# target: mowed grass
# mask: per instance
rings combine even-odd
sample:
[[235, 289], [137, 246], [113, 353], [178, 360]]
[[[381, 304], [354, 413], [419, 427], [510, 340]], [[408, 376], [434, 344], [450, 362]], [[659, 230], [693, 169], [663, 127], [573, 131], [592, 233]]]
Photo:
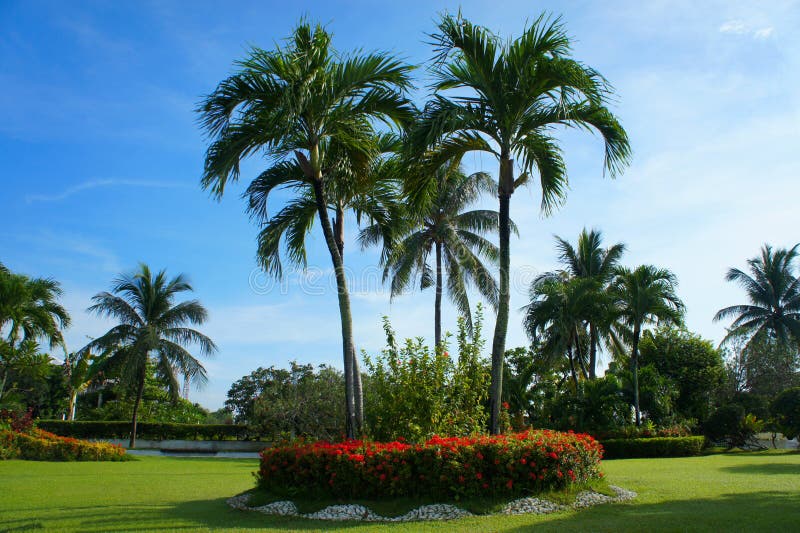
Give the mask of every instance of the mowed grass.
[[609, 482], [640, 492], [634, 502], [599, 506], [588, 510], [543, 516], [474, 517], [450, 522], [402, 524], [393, 525], [323, 522], [275, 517], [229, 509], [224, 499], [253, 487], [256, 460], [235, 460], [145, 457], [127, 463], [55, 463], [16, 461], [0, 462], [0, 531], [144, 531], [153, 530], [304, 531], [340, 528], [361, 531], [527, 531], [534, 527], [541, 530], [642, 531], [792, 531], [800, 524], [800, 453], [732, 453], [692, 458], [605, 461], [604, 468]]

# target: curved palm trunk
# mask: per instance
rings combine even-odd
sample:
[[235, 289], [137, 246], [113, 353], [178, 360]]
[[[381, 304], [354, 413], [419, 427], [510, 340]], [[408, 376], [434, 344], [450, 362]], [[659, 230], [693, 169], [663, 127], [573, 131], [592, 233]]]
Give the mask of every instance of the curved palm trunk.
[[[360, 434], [364, 425], [363, 402], [363, 391], [362, 378], [354, 343], [353, 344], [353, 359], [352, 363], [353, 383], [354, 408], [357, 426], [355, 432]], [[334, 226], [337, 241], [337, 245], [342, 261], [344, 265], [344, 210], [342, 206], [337, 206], [336, 215]]]
[[442, 341], [441, 324], [441, 311], [443, 287], [442, 268], [442, 245], [438, 241], [435, 246], [436, 260], [436, 284], [435, 307], [435, 349], [438, 350]]
[[598, 336], [596, 327], [594, 323], [590, 323], [589, 326], [590, 342], [589, 375], [589, 379], [596, 379], [597, 353]]
[[640, 411], [638, 375], [638, 348], [640, 332], [639, 330], [639, 326], [637, 325], [634, 330], [632, 345], [632, 353], [631, 362], [634, 399], [635, 417], [635, 423], [638, 428], [641, 422]]
[[502, 393], [503, 368], [506, 337], [509, 317], [510, 295], [510, 198], [514, 188], [513, 169], [513, 161], [507, 155], [500, 158], [499, 210], [499, 287], [497, 317], [493, 339], [491, 365], [490, 412], [490, 433], [495, 434], [500, 434], [500, 412]]
[[357, 426], [354, 397], [354, 379], [353, 362], [355, 358], [355, 353], [352, 329], [352, 316], [349, 295], [343, 261], [337, 245], [327, 208], [327, 203], [318, 163], [319, 159], [318, 148], [314, 147], [311, 151], [311, 166], [315, 173], [313, 184], [318, 215], [328, 249], [333, 262], [337, 287], [343, 345], [343, 354], [345, 385], [346, 417], [346, 436], [350, 439], [355, 438]]
[[136, 444], [136, 440], [138, 417], [138, 410], [142, 399], [145, 380], [145, 370], [142, 371], [137, 388], [137, 392], [133, 410], [131, 434], [129, 444], [129, 449], [135, 449]]

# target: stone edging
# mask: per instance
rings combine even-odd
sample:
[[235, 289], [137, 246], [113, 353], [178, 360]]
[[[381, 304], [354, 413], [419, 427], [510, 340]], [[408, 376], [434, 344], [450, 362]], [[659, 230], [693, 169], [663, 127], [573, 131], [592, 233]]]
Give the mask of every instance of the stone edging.
[[[305, 514], [299, 513], [294, 503], [290, 501], [280, 501], [257, 507], [248, 507], [246, 504], [249, 494], [242, 494], [227, 499], [228, 505], [235, 509], [258, 512], [271, 515], [290, 516], [321, 520], [346, 520], [380, 522], [402, 522], [426, 520], [449, 520], [476, 515], [451, 504], [437, 504], [421, 506], [401, 516], [393, 517], [381, 517], [365, 506], [354, 504], [337, 505], [329, 506], [314, 513]], [[498, 514], [512, 515], [521, 514], [547, 514], [570, 509], [581, 509], [600, 504], [631, 500], [638, 495], [634, 492], [613, 485], [608, 487], [617, 494], [613, 497], [590, 491], [583, 491], [578, 494], [574, 503], [570, 505], [561, 505], [548, 500], [531, 497], [522, 498], [509, 502]]]

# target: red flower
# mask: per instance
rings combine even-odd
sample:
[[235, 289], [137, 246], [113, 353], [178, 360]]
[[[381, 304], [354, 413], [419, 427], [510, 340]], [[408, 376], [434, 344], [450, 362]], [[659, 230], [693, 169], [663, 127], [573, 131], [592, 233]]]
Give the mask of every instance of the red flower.
[[476, 479], [480, 480], [481, 478], [482, 480], [483, 476], [481, 472], [477, 472], [479, 473], [476, 473]]
[[513, 487], [513, 480], [509, 479], [506, 484], [506, 486], [510, 491]]
[[502, 408], [508, 410], [510, 406], [508, 402], [502, 402]]

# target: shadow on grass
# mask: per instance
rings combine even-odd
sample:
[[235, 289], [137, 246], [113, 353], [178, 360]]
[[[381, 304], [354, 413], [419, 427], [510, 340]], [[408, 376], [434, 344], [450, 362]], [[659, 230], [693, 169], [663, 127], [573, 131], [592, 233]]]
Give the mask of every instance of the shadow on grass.
[[[630, 531], [784, 531], [795, 530], [800, 519], [800, 494], [775, 491], [765, 491], [752, 493], [724, 494], [716, 498], [704, 498], [671, 501], [655, 504], [637, 504], [635, 500], [631, 503], [600, 506], [579, 513], [553, 515], [550, 520], [537, 525], [537, 529], [547, 530]], [[521, 532], [530, 531], [531, 525], [498, 527], [496, 531]]]
[[792, 463], [765, 463], [763, 464], [751, 463], [747, 464], [724, 467], [720, 470], [740, 474], [746, 474], [759, 475], [766, 474], [773, 475], [777, 474], [792, 475], [800, 475], [800, 464]]

